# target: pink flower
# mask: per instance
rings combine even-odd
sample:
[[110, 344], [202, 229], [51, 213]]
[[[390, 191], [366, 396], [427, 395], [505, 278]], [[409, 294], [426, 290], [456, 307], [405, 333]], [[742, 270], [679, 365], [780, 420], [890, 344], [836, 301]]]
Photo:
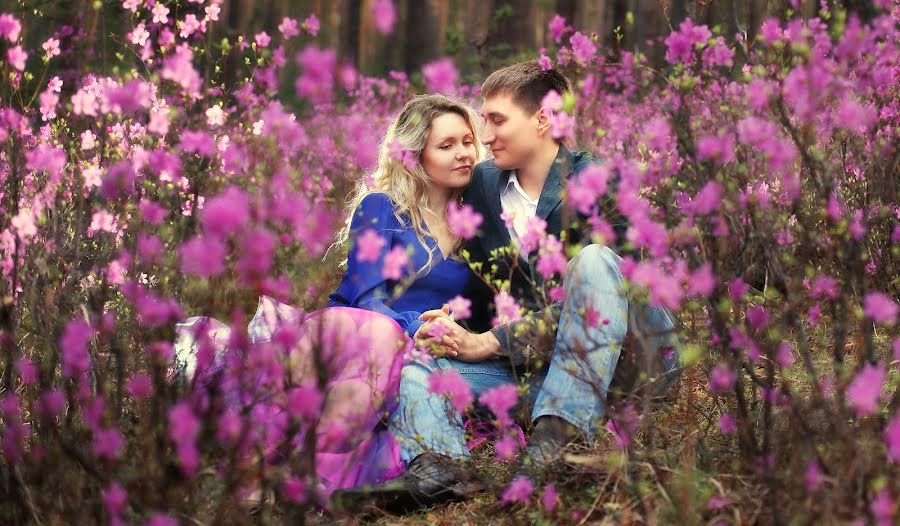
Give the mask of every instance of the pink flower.
[[76, 319], [67, 323], [59, 342], [61, 353], [61, 370], [64, 378], [74, 378], [87, 372], [90, 365], [89, 346], [91, 339], [95, 336], [95, 331], [84, 319]]
[[102, 493], [102, 500], [109, 516], [118, 516], [124, 509], [125, 504], [127, 501], [127, 493], [117, 482], [112, 482]]
[[813, 461], [808, 464], [804, 478], [807, 491], [811, 493], [815, 492], [821, 485], [824, 481], [824, 476], [817, 461]]
[[47, 57], [50, 58], [60, 55], [59, 40], [51, 37], [41, 45], [45, 52]]
[[471, 301], [461, 296], [458, 295], [448, 301], [448, 304], [451, 312], [456, 320], [461, 320], [471, 318]]
[[27, 358], [21, 357], [16, 362], [16, 368], [19, 374], [19, 378], [23, 385], [29, 385], [35, 383], [39, 377], [39, 371], [36, 365]]
[[792, 366], [795, 360], [792, 348], [786, 343], [782, 342], [778, 347], [776, 351], [776, 360], [780, 366], [784, 368], [788, 368]]
[[501, 497], [501, 505], [508, 505], [512, 503], [527, 503], [531, 496], [534, 489], [530, 480], [524, 476], [519, 476], [514, 479], [504, 491]]
[[725, 43], [725, 39], [722, 36], [716, 37], [715, 43], [707, 47], [702, 56], [703, 65], [709, 68], [718, 66], [731, 67], [733, 64], [734, 50]]
[[729, 434], [735, 432], [737, 429], [737, 423], [733, 417], [728, 413], [721, 413], [719, 421], [719, 427], [722, 434]]
[[206, 201], [205, 205], [200, 214], [201, 222], [206, 232], [214, 236], [222, 238], [235, 233], [245, 225], [250, 220], [250, 203], [249, 198], [245, 192], [237, 187], [231, 186], [224, 192]]
[[6, 53], [7, 60], [13, 68], [19, 71], [23, 71], [25, 68], [25, 64], [28, 57], [28, 53], [24, 51], [21, 46], [18, 45], [7, 50], [7, 55]]
[[709, 136], [701, 137], [697, 142], [697, 158], [700, 160], [712, 159], [721, 165], [736, 160], [735, 149], [735, 138], [733, 134], [727, 134], [723, 136]]
[[181, 131], [181, 137], [178, 148], [187, 153], [195, 153], [202, 156], [208, 157], [212, 157], [216, 150], [216, 144], [212, 137], [207, 133], [202, 131], [186, 130]]
[[152, 10], [153, 17], [152, 19], [152, 23], [165, 24], [168, 22], [168, 15], [170, 11], [164, 4], [160, 2], [155, 5]]
[[837, 280], [831, 276], [823, 275], [819, 275], [813, 283], [810, 294], [813, 299], [827, 298], [832, 299], [837, 299], [839, 295], [837, 288]]
[[876, 323], [881, 324], [890, 325], [896, 320], [898, 313], [898, 305], [889, 297], [881, 292], [876, 291], [866, 295], [863, 302], [863, 311], [865, 315]]
[[473, 400], [470, 386], [456, 370], [440, 370], [432, 373], [428, 378], [429, 385], [428, 390], [431, 394], [446, 395], [449, 399], [452, 406], [459, 412], [463, 412], [472, 404]]
[[890, 526], [897, 523], [893, 519], [896, 512], [896, 504], [892, 498], [888, 489], [881, 489], [871, 503], [869, 508], [877, 522], [877, 526]]
[[320, 21], [314, 14], [310, 14], [304, 21], [302, 24], [303, 29], [311, 36], [316, 37], [320, 27]]
[[11, 43], [15, 43], [19, 37], [21, 29], [21, 22], [13, 15], [8, 13], [0, 14], [0, 37], [6, 38]]
[[744, 296], [749, 290], [749, 286], [740, 278], [736, 278], [729, 283], [729, 293], [732, 301], [736, 302], [740, 302]]
[[513, 297], [507, 291], [502, 291], [495, 295], [494, 301], [497, 317], [494, 324], [507, 324], [521, 319], [521, 308]]
[[299, 34], [298, 24], [296, 19], [287, 17], [284, 17], [281, 23], [279, 24], [278, 29], [284, 39], [289, 39], [298, 36]]
[[163, 79], [170, 80], [178, 84], [188, 95], [198, 95], [202, 84], [202, 79], [192, 64], [193, 56], [193, 52], [189, 46], [185, 45], [179, 45], [171, 56], [167, 57], [163, 60], [163, 67], [161, 71], [161, 76]]
[[889, 458], [894, 462], [900, 462], [900, 414], [897, 414], [891, 419], [884, 432], [884, 438]]
[[868, 364], [858, 373], [851, 382], [847, 390], [847, 396], [856, 413], [861, 416], [874, 414], [878, 410], [878, 406], [882, 396], [883, 388], [887, 375], [884, 365], [881, 362], [875, 365]]
[[262, 48], [267, 48], [271, 41], [271, 37], [264, 30], [263, 32], [257, 33], [254, 38], [257, 47]]
[[195, 14], [191, 13], [186, 15], [184, 19], [179, 24], [181, 28], [179, 34], [183, 38], [188, 38], [198, 30], [202, 32], [204, 31], [204, 24], [197, 18]]
[[302, 73], [295, 82], [295, 89], [298, 97], [308, 99], [313, 102], [324, 102], [330, 99], [334, 84], [334, 75], [336, 68], [336, 56], [335, 51], [330, 49], [322, 50], [310, 44], [295, 56], [295, 61], [302, 68]]
[[239, 243], [240, 257], [235, 265], [235, 270], [245, 279], [259, 278], [269, 272], [274, 261], [274, 252], [277, 241], [275, 235], [268, 230], [262, 227], [247, 231], [240, 236]]
[[441, 93], [451, 95], [455, 95], [457, 91], [457, 85], [459, 81], [459, 74], [452, 59], [444, 57], [425, 64], [422, 68], [422, 76], [427, 90], [432, 93]]
[[381, 256], [382, 251], [387, 241], [373, 229], [366, 229], [362, 234], [357, 237], [355, 241], [356, 259], [357, 262], [369, 262], [374, 263], [378, 261]]
[[714, 274], [710, 263], [706, 262], [698, 268], [692, 271], [688, 279], [688, 294], [704, 297], [708, 296], [713, 292], [716, 282], [716, 278]]
[[153, 225], [160, 225], [166, 216], [166, 209], [154, 202], [146, 199], [142, 199], [139, 205], [139, 214], [141, 219]]
[[878, 116], [875, 108], [870, 105], [864, 106], [851, 97], [845, 97], [841, 101], [835, 115], [836, 125], [849, 131], [859, 133], [864, 133], [868, 131], [876, 124]]
[[34, 149], [25, 151], [26, 165], [30, 170], [37, 171], [46, 170], [51, 181], [58, 181], [62, 176], [67, 160], [66, 155], [62, 148], [52, 146], [45, 143], [41, 143]]
[[552, 483], [547, 483], [544, 488], [540, 500], [542, 505], [546, 513], [553, 513], [559, 502], [559, 497]]
[[618, 448], [625, 449], [630, 443], [632, 437], [637, 430], [641, 419], [640, 415], [632, 403], [626, 403], [622, 407], [617, 409], [613, 408], [609, 420], [606, 425], [606, 429], [612, 433]]
[[539, 58], [538, 63], [541, 69], [545, 71], [549, 70], [553, 68], [553, 64], [551, 60], [547, 55], [541, 54]]
[[443, 323], [431, 323], [426, 331], [429, 336], [436, 339], [440, 340], [443, 336], [451, 334], [452, 329]]
[[375, 0], [372, 4], [372, 13], [376, 29], [382, 34], [386, 35], [391, 33], [397, 20], [396, 10], [391, 0]]
[[468, 240], [475, 236], [477, 229], [483, 222], [483, 216], [472, 208], [472, 206], [467, 204], [460, 207], [455, 203], [451, 202], [447, 210], [447, 218], [449, 229], [453, 235], [461, 237]]
[[579, 32], [575, 32], [570, 39], [570, 43], [575, 60], [579, 65], [586, 66], [592, 62], [597, 50], [596, 46], [590, 37]]
[[709, 391], [715, 394], [726, 393], [732, 390], [737, 379], [737, 373], [724, 365], [720, 364], [715, 367], [710, 373], [709, 387]]
[[381, 273], [383, 278], [395, 281], [401, 279], [409, 264], [409, 258], [406, 249], [399, 245], [394, 247], [385, 255]]
[[558, 14], [555, 14], [551, 20], [548, 25], [548, 29], [551, 36], [556, 43], [560, 43], [561, 40], [566, 29], [566, 19]]
[[500, 428], [512, 425], [512, 422], [509, 412], [516, 404], [518, 400], [518, 387], [514, 384], [505, 384], [485, 391], [479, 398], [479, 402], [490, 410], [496, 417]]
[[51, 389], [42, 393], [38, 403], [37, 412], [41, 418], [48, 421], [54, 419], [65, 407], [66, 401], [64, 393], [58, 389]]
[[183, 243], [179, 249], [181, 271], [189, 275], [205, 278], [220, 275], [225, 269], [225, 258], [228, 250], [225, 244], [218, 239], [205, 236], [197, 236]]
[[501, 461], [508, 462], [514, 460], [518, 451], [519, 445], [518, 438], [512, 434], [508, 434], [494, 443], [496, 458]]

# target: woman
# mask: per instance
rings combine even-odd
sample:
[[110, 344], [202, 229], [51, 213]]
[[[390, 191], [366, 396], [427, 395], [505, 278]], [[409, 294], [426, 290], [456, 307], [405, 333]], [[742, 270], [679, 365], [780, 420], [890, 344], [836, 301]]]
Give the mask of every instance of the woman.
[[[458, 199], [463, 188], [469, 183], [473, 167], [484, 155], [477, 137], [476, 116], [469, 106], [441, 95], [421, 95], [410, 100], [390, 125], [381, 146], [378, 166], [372, 177], [373, 189], [361, 182], [352, 195], [348, 225], [339, 235], [337, 244], [350, 243], [346, 271], [339, 286], [329, 297], [328, 308], [303, 316], [295, 309], [264, 296], [247, 332], [252, 342], [290, 341], [285, 380], [291, 394], [283, 397], [285, 411], [295, 416], [324, 383], [324, 402], [311, 411], [316, 417], [305, 423], [316, 431], [316, 466], [321, 485], [319, 497], [325, 499], [335, 489], [379, 482], [400, 474], [402, 469], [396, 445], [381, 423], [394, 407], [404, 356], [424, 323], [418, 319], [422, 312], [443, 307], [452, 297], [463, 293], [469, 274], [467, 264], [454, 257], [462, 241], [451, 233], [446, 220], [447, 207]], [[224, 325], [208, 318], [193, 318], [179, 325], [178, 356], [186, 362], [196, 361], [203, 345], [196, 345], [197, 327], [216, 342], [219, 349], [226, 347], [230, 332]], [[299, 327], [299, 332], [284, 331], [283, 327]], [[278, 443], [276, 432], [271, 442]]]

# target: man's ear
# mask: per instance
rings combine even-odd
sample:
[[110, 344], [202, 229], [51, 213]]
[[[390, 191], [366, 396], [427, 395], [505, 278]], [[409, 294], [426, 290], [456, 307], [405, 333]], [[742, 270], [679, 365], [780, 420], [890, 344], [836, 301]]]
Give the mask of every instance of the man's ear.
[[537, 129], [539, 135], [543, 136], [542, 135], [550, 130], [553, 116], [553, 111], [550, 107], [546, 106], [542, 106], [538, 111], [536, 116], [538, 120], [538, 125]]

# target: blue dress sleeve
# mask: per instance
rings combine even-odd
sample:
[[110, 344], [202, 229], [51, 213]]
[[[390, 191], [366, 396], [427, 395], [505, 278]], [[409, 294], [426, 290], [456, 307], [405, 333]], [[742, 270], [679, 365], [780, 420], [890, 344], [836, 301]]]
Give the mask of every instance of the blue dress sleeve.
[[[424, 322], [418, 319], [422, 312], [414, 311], [396, 311], [390, 307], [392, 290], [396, 283], [388, 280], [381, 275], [385, 255], [391, 250], [395, 235], [406, 229], [395, 217], [393, 203], [386, 194], [374, 193], [366, 196], [354, 212], [351, 221], [349, 237], [350, 245], [347, 262], [347, 268], [338, 287], [329, 297], [328, 305], [356, 307], [385, 314], [396, 321], [411, 339]], [[369, 229], [373, 230], [386, 241], [375, 261], [357, 261], [358, 249], [355, 239]]]

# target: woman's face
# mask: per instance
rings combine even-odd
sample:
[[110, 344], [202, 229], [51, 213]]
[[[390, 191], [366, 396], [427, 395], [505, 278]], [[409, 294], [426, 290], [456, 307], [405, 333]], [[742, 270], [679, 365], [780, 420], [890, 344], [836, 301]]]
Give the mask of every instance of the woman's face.
[[457, 189], [466, 187], [470, 180], [477, 153], [474, 134], [463, 117], [455, 113], [445, 113], [433, 119], [424, 150], [421, 155], [421, 163], [433, 185], [449, 189]]

